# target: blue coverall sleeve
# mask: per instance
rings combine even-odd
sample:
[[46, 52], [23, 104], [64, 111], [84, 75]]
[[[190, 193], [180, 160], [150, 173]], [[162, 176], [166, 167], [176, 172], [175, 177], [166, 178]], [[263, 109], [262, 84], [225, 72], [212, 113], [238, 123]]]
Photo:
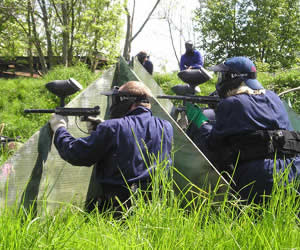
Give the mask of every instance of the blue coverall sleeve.
[[216, 111], [216, 118], [217, 122], [213, 124], [210, 123], [204, 124], [200, 127], [199, 133], [203, 138], [203, 143], [207, 149], [213, 151], [222, 149], [224, 137], [232, 134], [239, 133], [235, 126], [236, 120], [234, 116], [235, 110], [232, 109], [232, 103], [227, 100], [221, 100]]
[[195, 57], [195, 61], [191, 66], [196, 69], [199, 69], [201, 65], [202, 67], [203, 65], [203, 58], [200, 52], [196, 50], [194, 51]]
[[182, 55], [180, 61], [180, 71], [185, 70], [186, 69], [185, 64], [185, 60], [184, 55]]
[[153, 73], [153, 64], [150, 60], [146, 60], [143, 65], [145, 69], [146, 69], [148, 73], [152, 75]]
[[90, 136], [86, 137], [79, 138], [75, 138], [63, 127], [61, 127], [56, 131], [54, 139], [54, 143], [61, 157], [66, 161], [73, 165], [78, 166], [90, 166], [94, 164], [104, 158], [107, 153], [110, 149], [113, 136], [112, 130], [109, 127], [101, 126], [101, 124], [97, 126], [97, 130], [92, 132]]

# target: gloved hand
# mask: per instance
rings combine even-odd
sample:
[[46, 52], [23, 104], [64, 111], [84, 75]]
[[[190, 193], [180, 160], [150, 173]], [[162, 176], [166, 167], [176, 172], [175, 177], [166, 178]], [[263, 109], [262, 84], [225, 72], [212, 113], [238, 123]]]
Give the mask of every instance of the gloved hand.
[[86, 122], [86, 126], [89, 134], [91, 134], [91, 132], [96, 130], [97, 125], [104, 121], [104, 120], [101, 119], [96, 117], [92, 117], [90, 116]]
[[186, 105], [186, 114], [189, 121], [194, 123], [199, 129], [201, 125], [207, 121], [208, 121], [208, 118], [203, 114], [201, 109], [197, 106], [193, 104], [188, 102]]
[[54, 114], [53, 114], [49, 121], [50, 125], [51, 128], [54, 134], [55, 134], [56, 130], [60, 127], [67, 127], [68, 119], [69, 118], [60, 115]]

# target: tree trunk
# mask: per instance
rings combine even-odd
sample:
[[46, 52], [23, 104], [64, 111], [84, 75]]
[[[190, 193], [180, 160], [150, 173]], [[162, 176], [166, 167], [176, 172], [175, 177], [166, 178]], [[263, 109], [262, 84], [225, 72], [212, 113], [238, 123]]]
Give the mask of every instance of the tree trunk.
[[125, 43], [123, 54], [123, 56], [127, 62], [128, 61], [130, 60], [131, 45], [132, 29], [132, 21], [131, 16], [127, 7], [125, 8], [127, 15], [126, 13], [127, 19], [127, 27]]
[[176, 48], [175, 48], [173, 36], [172, 32], [171, 23], [169, 19], [167, 19], [167, 21], [169, 29], [170, 36], [172, 45], [173, 51], [177, 60], [178, 65], [180, 68], [180, 61], [176, 52]]
[[36, 28], [35, 18], [34, 17], [33, 8], [32, 4], [30, 4], [28, 5], [31, 18], [32, 24], [32, 28], [34, 40], [34, 43], [37, 50], [40, 61], [41, 66], [42, 70], [43, 73], [47, 73], [47, 67], [44, 55], [43, 54], [43, 53], [40, 42]]
[[32, 78], [33, 74], [33, 63], [32, 46], [32, 39], [31, 24], [30, 11], [30, 1], [28, 1], [27, 15], [26, 17], [27, 19], [28, 31], [27, 35], [28, 39], [28, 47], [27, 51], [28, 57], [29, 71]]
[[73, 1], [71, 5], [71, 27], [70, 40], [69, 44], [70, 44], [68, 51], [68, 60], [69, 64], [72, 64], [73, 56], [73, 48], [74, 38], [75, 22], [74, 8], [75, 4], [76, 1]]
[[38, 2], [42, 11], [42, 20], [44, 24], [45, 31], [47, 44], [47, 48], [48, 64], [48, 69], [50, 69], [53, 65], [53, 53], [51, 37], [51, 32], [49, 26], [49, 19], [47, 10], [45, 0], [38, 0]]
[[136, 35], [132, 35], [132, 31], [135, 8], [135, 0], [134, 2], [132, 14], [132, 16], [131, 17], [127, 6], [125, 6], [125, 9], [127, 17], [127, 27], [126, 36], [123, 54], [123, 57], [128, 61], [130, 60], [131, 46], [132, 41], [136, 38], [141, 31], [142, 31], [146, 24], [149, 20], [154, 11], [158, 5], [160, 1], [161, 0], [157, 0], [154, 6], [138, 30], [135, 34]]
[[69, 23], [68, 12], [67, 3], [66, 3], [63, 1], [61, 5], [62, 9], [63, 31], [62, 35], [63, 37], [63, 52], [62, 50], [63, 58], [63, 63], [67, 68], [69, 64], [68, 60], [69, 42], [69, 26], [68, 28]]

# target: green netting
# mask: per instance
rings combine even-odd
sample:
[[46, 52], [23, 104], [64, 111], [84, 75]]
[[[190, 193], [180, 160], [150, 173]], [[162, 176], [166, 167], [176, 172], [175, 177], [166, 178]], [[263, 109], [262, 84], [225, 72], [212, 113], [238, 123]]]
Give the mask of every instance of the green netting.
[[294, 129], [294, 130], [299, 131], [300, 131], [300, 115], [296, 113], [293, 109], [289, 107], [288, 103], [285, 101], [283, 101], [284, 104], [289, 116], [289, 120], [290, 120]]
[[[47, 124], [38, 131], [11, 157], [0, 167], [0, 208], [6, 206], [11, 206], [22, 203], [27, 208], [33, 205], [38, 208], [45, 203], [47, 203], [47, 208], [52, 209], [65, 203], [73, 203], [83, 208], [85, 201], [101, 194], [101, 187], [94, 182], [93, 167], [75, 167], [62, 160], [52, 142], [52, 134], [48, 124]], [[81, 93], [74, 98], [66, 107], [93, 107], [97, 105], [101, 106], [101, 118], [104, 118], [107, 109], [107, 97], [99, 94], [102, 92], [111, 89], [114, 72], [114, 67], [108, 70], [96, 81], [90, 85]], [[83, 129], [86, 129], [85, 123], [81, 122], [74, 117], [69, 117], [68, 129], [74, 137], [88, 136], [78, 129], [77, 124]]]
[[[170, 100], [164, 99], [158, 99], [154, 98], [152, 105], [152, 110], [154, 114], [171, 122], [174, 130], [174, 151], [176, 152], [174, 156], [174, 166], [179, 173], [175, 173], [174, 178], [176, 182], [181, 189], [189, 187], [191, 183], [196, 185], [205, 191], [216, 188], [218, 184], [219, 189], [217, 193], [221, 193], [225, 190], [220, 188], [221, 186], [226, 189], [225, 181], [220, 175], [213, 165], [209, 162], [205, 156], [191, 140], [176, 122], [172, 118], [170, 115], [174, 105]], [[165, 94], [153, 78], [136, 59], [133, 64], [135, 76], [145, 83], [151, 90], [154, 96]], [[126, 63], [121, 60], [120, 62], [122, 67], [126, 68]], [[185, 178], [186, 178], [192, 182], [188, 182]], [[219, 198], [223, 198], [221, 194]], [[184, 179], [181, 174], [185, 176]]]
[[[0, 207], [9, 206], [22, 202], [27, 208], [33, 205], [38, 208], [46, 202], [48, 209], [52, 209], [65, 203], [72, 203], [82, 207], [90, 200], [101, 195], [102, 189], [100, 185], [94, 180], [94, 168], [78, 167], [73, 166], [61, 159], [56, 149], [52, 144], [52, 135], [48, 123], [38, 131], [11, 157], [0, 168]], [[161, 103], [154, 98], [152, 101], [152, 111], [154, 115], [161, 117], [170, 121], [174, 127], [175, 167], [192, 182], [190, 183], [178, 173], [175, 176], [176, 181], [181, 189], [182, 188], [192, 183], [199, 186], [207, 191], [216, 187], [220, 177], [216, 170], [170, 116], [169, 112], [173, 105], [168, 99]], [[108, 98], [99, 93], [109, 90], [115, 85], [121, 85], [125, 82], [131, 80], [141, 80], [149, 86], [154, 95], [162, 94], [162, 90], [148, 73], [136, 63], [135, 72], [130, 68], [123, 58], [122, 57], [116, 67], [113, 67], [105, 72], [101, 77], [87, 88], [69, 103], [66, 107], [92, 107], [99, 105], [101, 109], [101, 118], [107, 118], [108, 108]], [[79, 130], [76, 124], [85, 130], [85, 123], [82, 123], [74, 117], [69, 117], [68, 129], [74, 137], [87, 136]], [[222, 178], [220, 183], [226, 183]]]

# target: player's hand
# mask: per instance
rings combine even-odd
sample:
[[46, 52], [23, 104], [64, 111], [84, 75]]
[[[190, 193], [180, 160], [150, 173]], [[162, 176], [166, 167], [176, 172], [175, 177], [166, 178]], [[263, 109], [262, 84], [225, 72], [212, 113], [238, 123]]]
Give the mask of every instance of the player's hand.
[[91, 132], [96, 130], [98, 124], [99, 124], [105, 120], [99, 119], [101, 118], [92, 117], [88, 117], [87, 121], [86, 122], [86, 126], [89, 134], [91, 134]]
[[56, 130], [60, 127], [67, 127], [68, 119], [67, 117], [55, 114], [54, 113], [49, 121], [50, 125], [50, 126], [54, 134], [55, 134]]

